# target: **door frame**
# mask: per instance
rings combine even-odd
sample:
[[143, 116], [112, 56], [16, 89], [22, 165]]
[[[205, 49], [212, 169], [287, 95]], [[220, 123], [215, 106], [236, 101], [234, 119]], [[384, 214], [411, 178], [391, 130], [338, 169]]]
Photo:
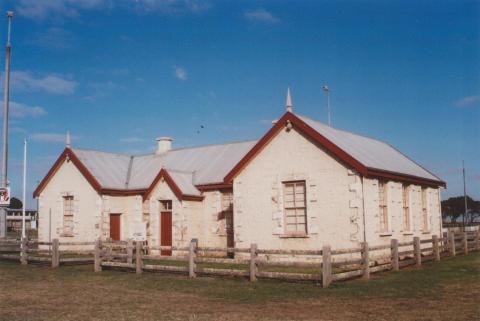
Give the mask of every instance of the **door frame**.
[[[173, 218], [172, 211], [161, 211], [160, 213], [159, 222], [160, 220], [159, 233], [160, 235], [159, 240], [160, 246], [172, 246], [173, 244]], [[164, 215], [168, 215], [170, 216], [169, 221], [170, 219], [170, 223], [168, 227], [166, 227], [170, 232], [170, 240], [166, 242], [171, 244], [162, 244], [164, 235], [163, 234], [164, 229], [163, 222], [163, 217]], [[161, 255], [170, 256], [172, 255], [172, 250], [161, 250], [160, 253]]]
[[120, 241], [121, 239], [122, 233], [122, 226], [121, 217], [122, 213], [110, 213], [109, 216], [109, 238], [113, 240], [112, 236], [111, 221], [111, 217], [113, 216], [118, 217], [118, 237]]

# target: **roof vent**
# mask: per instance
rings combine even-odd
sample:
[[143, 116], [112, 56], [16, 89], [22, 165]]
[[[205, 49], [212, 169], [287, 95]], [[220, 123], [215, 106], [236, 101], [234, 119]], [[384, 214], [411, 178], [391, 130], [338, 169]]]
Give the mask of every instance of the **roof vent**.
[[156, 140], [158, 145], [157, 147], [156, 154], [158, 154], [170, 151], [172, 146], [172, 141], [174, 140], [170, 137], [158, 137]]

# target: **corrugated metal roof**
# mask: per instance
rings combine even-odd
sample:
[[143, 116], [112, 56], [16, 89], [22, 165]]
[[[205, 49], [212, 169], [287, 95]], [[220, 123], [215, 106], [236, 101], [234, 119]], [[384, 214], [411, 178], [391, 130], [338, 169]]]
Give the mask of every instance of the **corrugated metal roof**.
[[199, 195], [200, 193], [194, 186], [205, 184], [220, 183], [231, 168], [252, 148], [256, 141], [244, 141], [222, 144], [200, 146], [196, 147], [175, 149], [161, 154], [133, 155], [111, 153], [93, 150], [74, 148], [73, 151], [103, 187], [109, 189], [147, 189], [163, 166], [167, 170], [184, 194], [191, 195]]
[[[224, 178], [234, 167], [255, 145], [256, 141], [239, 142], [174, 149], [161, 154], [135, 155], [120, 154], [76, 148], [72, 150], [98, 181], [103, 188], [125, 190], [147, 189], [153, 181], [162, 168], [166, 169], [182, 192], [187, 195], [201, 195], [195, 186], [223, 182]], [[296, 115], [303, 121], [366, 167], [414, 176], [431, 180], [441, 181], [441, 180], [390, 145], [382, 141], [334, 128], [304, 116]]]
[[387, 143], [382, 141], [331, 127], [327, 125], [304, 116], [295, 114], [311, 127], [354, 158], [365, 166], [371, 168], [389, 171], [403, 174], [412, 175], [417, 177], [440, 181], [440, 179]]

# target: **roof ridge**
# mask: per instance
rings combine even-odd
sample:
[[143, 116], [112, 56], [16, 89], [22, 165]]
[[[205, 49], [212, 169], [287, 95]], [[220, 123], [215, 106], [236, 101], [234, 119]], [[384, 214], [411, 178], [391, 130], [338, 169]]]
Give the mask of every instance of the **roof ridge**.
[[82, 151], [93, 152], [98, 152], [102, 153], [115, 155], [122, 156], [131, 157], [136, 155], [125, 153], [113, 152], [96, 149], [88, 148], [80, 148], [74, 147], [76, 148], [70, 148], [74, 151], [78, 150]]
[[208, 147], [215, 146], [219, 146], [244, 143], [253, 142], [259, 141], [257, 140], [251, 139], [253, 140], [247, 140], [233, 141], [221, 143], [214, 143], [201, 145], [193, 146], [182, 147], [173, 149], [165, 153], [181, 150]]
[[361, 134], [348, 130], [338, 128], [330, 126], [322, 122], [309, 117], [304, 115], [296, 114], [297, 116], [319, 123], [324, 126], [328, 127], [334, 130], [339, 131], [350, 134], [354, 135], [373, 140], [380, 142], [387, 145], [391, 146], [387, 141], [363, 134]]

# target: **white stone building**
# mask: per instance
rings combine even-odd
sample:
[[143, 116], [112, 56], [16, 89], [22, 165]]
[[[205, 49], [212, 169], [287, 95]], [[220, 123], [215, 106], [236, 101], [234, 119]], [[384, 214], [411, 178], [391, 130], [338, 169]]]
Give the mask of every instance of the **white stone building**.
[[426, 238], [441, 234], [440, 187], [446, 187], [443, 181], [385, 142], [337, 129], [291, 112], [291, 104], [287, 102], [287, 111], [260, 140], [185, 148], [171, 149], [171, 138], [159, 138], [157, 153], [146, 155], [129, 155], [67, 147], [34, 192], [34, 196], [39, 198], [39, 239], [44, 242], [57, 237], [62, 241], [92, 241], [97, 238], [125, 240], [133, 236], [145, 225], [148, 244], [184, 246], [193, 238], [198, 238], [200, 246], [245, 248], [255, 242], [259, 248], [274, 249], [318, 249], [327, 244], [334, 248], [352, 248], [367, 240], [370, 245], [388, 244], [391, 238], [410, 241], [414, 235]]

